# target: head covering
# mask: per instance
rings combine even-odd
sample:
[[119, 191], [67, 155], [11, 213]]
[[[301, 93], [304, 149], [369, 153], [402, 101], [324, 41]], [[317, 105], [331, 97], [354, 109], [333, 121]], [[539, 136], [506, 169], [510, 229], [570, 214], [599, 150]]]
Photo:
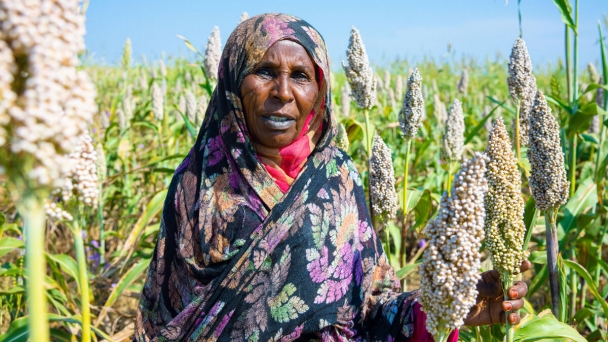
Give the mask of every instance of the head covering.
[[[310, 124], [313, 138], [307, 141], [310, 148], [297, 175], [289, 175], [276, 160], [261, 162], [268, 154], [261, 151], [259, 159], [248, 133], [239, 94], [240, 84], [272, 44], [281, 39], [290, 39], [302, 45], [324, 76], [330, 74], [326, 47], [320, 34], [305, 21], [286, 14], [264, 14], [245, 20], [232, 33], [225, 46], [218, 70], [218, 84], [213, 94], [195, 145], [175, 173], [165, 202], [158, 238], [138, 308], [135, 337], [137, 341], [200, 341], [231, 340], [288, 341], [313, 338], [324, 340], [359, 339], [387, 340], [388, 336], [409, 337], [413, 329], [413, 310], [414, 294], [398, 294], [399, 283], [372, 228], [360, 179], [353, 162], [331, 143], [336, 127], [330, 108], [331, 101], [328, 77], [321, 77], [320, 95], [322, 99], [315, 112], [322, 121], [319, 134]], [[268, 171], [276, 166], [291, 178], [289, 190], [284, 194]], [[278, 155], [290, 155], [285, 150]]]

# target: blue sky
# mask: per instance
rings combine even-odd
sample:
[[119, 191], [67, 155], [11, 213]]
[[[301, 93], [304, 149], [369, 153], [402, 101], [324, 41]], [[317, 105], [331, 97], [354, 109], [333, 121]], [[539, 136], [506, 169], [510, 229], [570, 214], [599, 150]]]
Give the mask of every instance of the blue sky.
[[[85, 40], [89, 53], [95, 61], [110, 64], [119, 62], [126, 37], [132, 39], [134, 60], [139, 61], [144, 53], [149, 61], [159, 59], [163, 51], [166, 55], [190, 57], [190, 52], [176, 34], [186, 36], [201, 52], [213, 27], [219, 26], [223, 44], [237, 24], [242, 12], [247, 11], [250, 16], [267, 12], [283, 12], [301, 17], [317, 28], [324, 37], [328, 46], [333, 68], [338, 68], [345, 55], [351, 25], [359, 29], [371, 61], [382, 67], [399, 57], [415, 61], [427, 56], [439, 59], [445, 57], [448, 44], [451, 44], [454, 55], [459, 58], [464, 55], [482, 59], [489, 57], [493, 59], [499, 53], [508, 57], [513, 43], [518, 36], [517, 0], [512, 0], [507, 4], [502, 0], [432, 0], [422, 1], [404, 0], [346, 1], [232, 0], [228, 1], [184, 0], [91, 0], [87, 15], [87, 33]], [[535, 66], [555, 61], [564, 54], [564, 27], [559, 13], [552, 0], [522, 0], [523, 35]], [[608, 0], [580, 0], [579, 57], [581, 67], [588, 62], [599, 63], [599, 52], [597, 24], [608, 11]]]

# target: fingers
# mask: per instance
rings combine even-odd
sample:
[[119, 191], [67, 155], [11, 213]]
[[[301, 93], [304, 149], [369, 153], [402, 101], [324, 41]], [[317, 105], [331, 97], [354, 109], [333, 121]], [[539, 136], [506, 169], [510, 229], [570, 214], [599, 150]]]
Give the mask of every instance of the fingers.
[[513, 300], [503, 301], [502, 304], [503, 311], [515, 311], [520, 309], [523, 308], [524, 304], [524, 300], [522, 299], [515, 299]]
[[[521, 319], [520, 315], [516, 313], [510, 313], [508, 319], [509, 317], [509, 323], [513, 325], [519, 324]], [[504, 321], [503, 322], [504, 324]]]
[[524, 260], [521, 265], [520, 268], [520, 272], [522, 273], [528, 270], [532, 267], [532, 263], [528, 260]]
[[527, 294], [528, 290], [527, 284], [525, 282], [521, 281], [515, 281], [513, 286], [512, 286], [508, 289], [508, 293], [509, 298], [514, 299], [518, 299], [522, 298]]

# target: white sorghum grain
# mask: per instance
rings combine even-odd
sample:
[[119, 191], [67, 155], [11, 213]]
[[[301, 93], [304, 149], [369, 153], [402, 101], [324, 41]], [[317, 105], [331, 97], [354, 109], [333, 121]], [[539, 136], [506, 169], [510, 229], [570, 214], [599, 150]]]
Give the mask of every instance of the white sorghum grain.
[[401, 132], [406, 139], [410, 139], [414, 138], [422, 122], [424, 115], [424, 102], [421, 90], [421, 83], [422, 79], [417, 68], [408, 79], [408, 85], [405, 97], [404, 96], [403, 106], [399, 114], [399, 120]]
[[560, 128], [555, 118], [554, 118], [541, 90], [539, 90], [536, 95], [534, 105], [530, 115], [529, 143], [528, 156], [531, 166], [529, 182], [533, 196], [536, 202], [536, 206], [539, 210], [544, 211], [550, 208], [558, 208], [560, 205], [565, 204], [568, 198], [569, 186], [564, 165], [564, 153], [562, 152], [560, 140]]
[[383, 217], [387, 219], [395, 218], [398, 205], [397, 195], [395, 189], [395, 181], [391, 153], [390, 149], [386, 145], [380, 136], [376, 134], [374, 137], [372, 149], [372, 155], [370, 159], [370, 190], [373, 214], [377, 217]]
[[469, 80], [468, 73], [467, 69], [463, 69], [461, 76], [461, 77], [458, 82], [457, 87], [459, 93], [464, 94], [466, 95], [467, 93], [468, 84]]
[[485, 163], [487, 159], [482, 153], [476, 153], [472, 159], [464, 162], [455, 178], [450, 197], [445, 193], [442, 197], [437, 218], [429, 223], [425, 229], [428, 246], [423, 255], [423, 262], [420, 267], [420, 295], [419, 300], [427, 317], [426, 324], [428, 331], [434, 335], [442, 334], [446, 336], [450, 331], [462, 326], [471, 307], [476, 303], [477, 291], [476, 286], [480, 276], [480, 249], [484, 234], [484, 195], [487, 189], [487, 183], [484, 175], [486, 170]]
[[156, 82], [154, 82], [152, 86], [152, 108], [154, 115], [157, 120], [163, 120], [164, 116], [164, 97], [161, 91], [161, 90]]
[[196, 98], [192, 92], [188, 90], [187, 92], [186, 90], [186, 114], [188, 118], [192, 123], [196, 123], [197, 102]]
[[352, 96], [357, 104], [361, 108], [368, 109], [372, 108], [376, 101], [376, 84], [372, 68], [370, 67], [366, 51], [358, 30], [354, 26], [352, 27], [347, 52], [348, 66], [342, 63], [348, 81], [352, 89]]
[[459, 100], [455, 99], [452, 104], [446, 122], [442, 141], [443, 147], [443, 154], [449, 161], [458, 161], [461, 159], [464, 148], [464, 122], [462, 106]]
[[217, 76], [219, 64], [221, 56], [221, 46], [220, 33], [219, 29], [216, 25], [212, 31], [208, 39], [205, 55], [204, 66], [207, 77], [213, 80], [217, 80]]

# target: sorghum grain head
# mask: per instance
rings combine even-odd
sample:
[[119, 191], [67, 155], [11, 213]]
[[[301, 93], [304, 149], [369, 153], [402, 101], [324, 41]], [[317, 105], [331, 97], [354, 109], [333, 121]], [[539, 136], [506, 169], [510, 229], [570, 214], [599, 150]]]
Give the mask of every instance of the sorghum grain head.
[[406, 139], [410, 139], [414, 138], [422, 122], [424, 114], [424, 102], [421, 90], [421, 83], [422, 79], [417, 68], [408, 79], [408, 85], [402, 108], [399, 114], [399, 120], [401, 132]]
[[516, 101], [520, 100], [527, 90], [530, 85], [529, 79], [532, 74], [532, 63], [525, 44], [524, 39], [518, 38], [515, 42], [511, 52], [510, 59], [508, 66], [509, 76], [507, 80], [510, 96]]
[[444, 157], [451, 161], [457, 161], [461, 159], [464, 148], [464, 122], [462, 106], [459, 100], [455, 99], [452, 103], [445, 126], [443, 138], [443, 150], [442, 150]]
[[342, 63], [348, 81], [353, 91], [352, 95], [355, 101], [360, 108], [368, 109], [372, 108], [375, 103], [376, 97], [376, 84], [373, 71], [369, 64], [366, 51], [358, 30], [352, 26], [347, 53], [348, 66]]
[[533, 196], [536, 202], [536, 206], [540, 211], [545, 211], [551, 208], [557, 208], [561, 205], [567, 202], [569, 190], [569, 183], [567, 180], [564, 164], [564, 153], [562, 152], [560, 140], [560, 128], [555, 118], [554, 118], [541, 90], [539, 90], [536, 95], [534, 105], [530, 115], [529, 143], [528, 156], [531, 166], [529, 182]]
[[372, 149], [372, 155], [370, 159], [370, 190], [373, 214], [377, 217], [382, 217], [390, 220], [396, 216], [397, 206], [397, 195], [395, 189], [395, 181], [391, 153], [390, 149], [386, 145], [380, 136], [375, 134]]
[[216, 25], [212, 31], [208, 39], [205, 55], [204, 66], [207, 77], [213, 80], [217, 80], [217, 76], [219, 64], [221, 56], [221, 46], [220, 33], [219, 29]]

